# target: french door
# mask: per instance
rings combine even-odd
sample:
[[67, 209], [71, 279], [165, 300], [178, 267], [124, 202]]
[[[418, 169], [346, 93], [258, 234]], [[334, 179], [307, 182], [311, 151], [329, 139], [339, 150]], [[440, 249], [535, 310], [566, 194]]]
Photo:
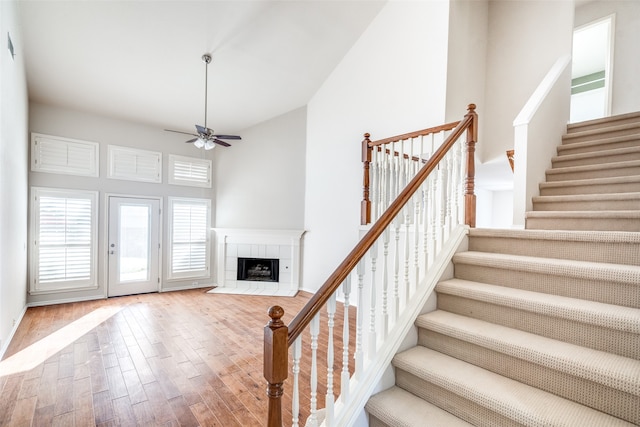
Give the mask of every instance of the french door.
[[160, 218], [160, 199], [121, 197], [110, 196], [108, 204], [109, 208], [108, 229], [108, 297], [153, 292], [159, 291], [160, 281], [159, 242]]

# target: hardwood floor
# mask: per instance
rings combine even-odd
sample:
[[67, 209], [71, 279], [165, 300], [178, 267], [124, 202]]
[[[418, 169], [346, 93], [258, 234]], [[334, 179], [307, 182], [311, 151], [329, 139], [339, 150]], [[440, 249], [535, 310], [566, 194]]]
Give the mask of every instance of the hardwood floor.
[[[310, 294], [302, 292], [293, 298], [208, 294], [202, 289], [131, 296], [28, 309], [0, 365], [0, 426], [230, 426], [260, 426], [265, 424], [267, 407], [266, 384], [262, 374], [263, 328], [268, 320], [267, 309], [276, 303], [285, 309], [284, 320], [287, 324], [310, 298]], [[339, 378], [342, 367], [342, 307], [340, 303], [335, 325], [334, 387], [339, 394]], [[319, 407], [324, 407], [326, 368], [326, 354], [320, 352], [318, 359], [319, 371]], [[308, 396], [310, 363], [306, 349], [301, 366], [301, 396]], [[283, 408], [285, 425], [291, 425], [291, 380], [286, 384]], [[301, 403], [300, 419], [302, 424], [309, 414], [308, 397]], [[323, 314], [320, 342], [327, 342], [326, 314]], [[356, 334], [350, 332], [352, 353]], [[352, 309], [350, 324], [353, 330], [355, 314]], [[303, 348], [308, 349], [310, 343], [303, 341]]]

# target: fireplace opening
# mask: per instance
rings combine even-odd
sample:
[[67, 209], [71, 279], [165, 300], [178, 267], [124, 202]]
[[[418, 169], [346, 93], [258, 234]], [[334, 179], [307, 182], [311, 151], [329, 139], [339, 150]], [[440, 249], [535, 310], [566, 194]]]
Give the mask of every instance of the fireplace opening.
[[237, 279], [239, 281], [256, 281], [279, 282], [279, 259], [253, 258], [238, 258]]

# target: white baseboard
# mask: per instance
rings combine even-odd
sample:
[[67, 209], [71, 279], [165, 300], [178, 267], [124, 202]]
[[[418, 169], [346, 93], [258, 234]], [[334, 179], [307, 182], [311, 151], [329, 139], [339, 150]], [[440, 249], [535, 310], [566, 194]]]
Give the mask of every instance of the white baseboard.
[[3, 346], [0, 349], [0, 359], [1, 361], [18, 328], [25, 314], [28, 307], [28, 305], [24, 307], [15, 323]]

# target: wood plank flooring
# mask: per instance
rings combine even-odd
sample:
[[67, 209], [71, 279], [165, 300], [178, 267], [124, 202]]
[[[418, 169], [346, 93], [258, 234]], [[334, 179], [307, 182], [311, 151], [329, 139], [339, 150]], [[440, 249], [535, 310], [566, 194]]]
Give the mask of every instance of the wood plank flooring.
[[[267, 309], [273, 305], [281, 305], [285, 310], [284, 322], [288, 323], [312, 295], [302, 292], [293, 298], [208, 294], [202, 289], [184, 291], [130, 296], [28, 309], [0, 365], [0, 426], [261, 426], [265, 424], [267, 408], [266, 385], [263, 375], [263, 327], [268, 322]], [[309, 414], [309, 381], [310, 363], [308, 338], [306, 333], [303, 340], [304, 355], [301, 365], [301, 408], [299, 416], [302, 424]], [[333, 368], [336, 396], [339, 392], [339, 379], [342, 366], [342, 307], [339, 303], [334, 332], [335, 352]], [[319, 370], [318, 407], [323, 407], [327, 372], [326, 351], [319, 350], [318, 361]], [[287, 381], [283, 405], [285, 425], [291, 425], [291, 381]], [[351, 356], [355, 345], [355, 309], [349, 311]], [[327, 342], [326, 314], [322, 314], [320, 342]], [[353, 362], [350, 356], [350, 371], [353, 372]]]

